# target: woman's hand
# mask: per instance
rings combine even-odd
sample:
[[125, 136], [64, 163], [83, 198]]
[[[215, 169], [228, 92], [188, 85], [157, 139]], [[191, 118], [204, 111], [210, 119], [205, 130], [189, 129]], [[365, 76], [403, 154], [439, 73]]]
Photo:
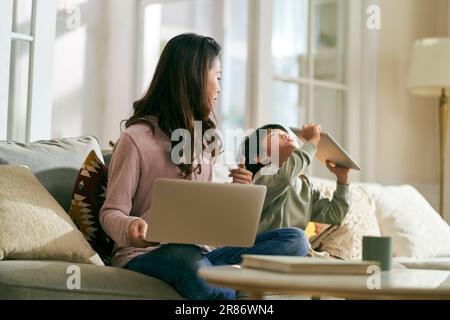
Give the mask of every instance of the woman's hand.
[[139, 248], [145, 248], [159, 245], [158, 243], [154, 243], [146, 241], [145, 240], [147, 232], [148, 227], [147, 223], [143, 220], [139, 218], [138, 218], [131, 223], [129, 227], [128, 234], [130, 244], [134, 247]]
[[321, 138], [320, 134], [321, 130], [321, 126], [319, 125], [314, 124], [304, 125], [301, 131], [301, 135], [305, 140], [314, 144], [317, 146], [319, 143]]
[[240, 184], [251, 184], [253, 180], [253, 173], [250, 171], [246, 170], [245, 165], [243, 164], [239, 164], [239, 168], [238, 169], [230, 170], [230, 175], [228, 176], [233, 178], [233, 182], [231, 183]]
[[341, 185], [345, 185], [343, 186], [349, 185], [350, 181], [349, 177], [350, 169], [346, 168], [339, 167], [331, 161], [327, 161], [326, 165], [330, 172], [331, 172], [336, 175], [337, 179], [337, 182]]

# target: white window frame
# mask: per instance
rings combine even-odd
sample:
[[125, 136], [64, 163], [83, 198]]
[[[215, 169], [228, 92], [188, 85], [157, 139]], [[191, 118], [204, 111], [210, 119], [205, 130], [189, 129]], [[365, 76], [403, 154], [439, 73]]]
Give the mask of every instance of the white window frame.
[[257, 128], [267, 123], [271, 122], [272, 106], [272, 80], [273, 76], [272, 59], [272, 18], [273, 0], [249, 0], [249, 5], [248, 54], [247, 83], [247, 101], [246, 124], [247, 128]]
[[0, 1], [0, 140], [7, 140], [8, 122], [8, 104], [9, 88], [10, 66], [11, 40], [10, 40], [13, 17], [13, 1]]
[[[144, 74], [143, 70], [144, 66], [144, 52], [145, 20], [145, 10], [148, 5], [157, 4], [163, 2], [160, 0], [139, 0], [137, 7], [137, 37], [136, 46], [137, 50], [136, 71], [136, 90], [135, 94], [139, 97], [143, 95], [141, 84], [143, 83], [144, 78]], [[175, 2], [180, 0], [166, 0], [164, 3]]]
[[[252, 107], [249, 114], [254, 115], [259, 115], [249, 121], [249, 126], [257, 127], [270, 121], [272, 112], [272, 83], [277, 80], [282, 82], [300, 85], [307, 85], [309, 91], [307, 116], [311, 117], [314, 104], [314, 94], [311, 94], [316, 87], [335, 89], [348, 92], [351, 85], [323, 81], [310, 78], [300, 78], [287, 77], [273, 74], [272, 57], [272, 44], [271, 39], [272, 35], [273, 13], [273, 0], [250, 0], [252, 8], [250, 11], [249, 28], [250, 39], [254, 39], [253, 43], [250, 44], [252, 49], [250, 57], [253, 57], [251, 65], [252, 69], [249, 73], [249, 89], [254, 89], [248, 91], [254, 94], [249, 101]], [[314, 61], [313, 56], [308, 52], [309, 61], [308, 61], [310, 73], [314, 74]], [[309, 10], [308, 17], [310, 26], [314, 25], [314, 21], [313, 6], [309, 6]], [[311, 47], [312, 39], [309, 33], [308, 42], [308, 51]], [[355, 44], [349, 44], [353, 40], [348, 38], [349, 47]], [[354, 27], [350, 22], [348, 28]], [[354, 7], [349, 4], [349, 7]]]
[[[308, 63], [309, 77], [290, 77], [274, 74], [272, 79], [275, 81], [279, 81], [290, 84], [303, 85], [307, 87], [308, 92], [307, 97], [308, 101], [307, 103], [306, 122], [311, 122], [312, 116], [314, 114], [315, 96], [315, 88], [322, 88], [338, 90], [348, 95], [349, 87], [347, 84], [318, 80], [314, 78], [315, 72], [315, 63], [314, 56], [311, 52], [313, 44], [312, 34], [311, 32], [312, 28], [315, 24], [315, 20], [313, 0], [309, 0], [308, 11], [308, 35], [307, 44], [308, 50], [307, 54], [308, 58]], [[326, 0], [330, 2], [330, 0]]]
[[[367, 12], [367, 8], [372, 5], [376, 5], [380, 6], [380, 0], [363, 0], [359, 9], [360, 13], [364, 18], [361, 22], [362, 27], [361, 38], [361, 49], [359, 50], [361, 57], [361, 73], [360, 78], [362, 84], [360, 90], [360, 99], [354, 103], [359, 103], [358, 109], [361, 113], [359, 118], [361, 122], [360, 129], [361, 136], [360, 140], [361, 150], [361, 162], [364, 166], [364, 170], [362, 173], [362, 181], [371, 182], [377, 181], [376, 175], [377, 165], [375, 154], [377, 154], [377, 131], [378, 121], [377, 112], [379, 99], [378, 98], [379, 43], [380, 32], [376, 30], [369, 30], [366, 26]], [[361, 112], [363, 107], [366, 112]]]
[[12, 32], [13, 13], [13, 0], [2, 0], [0, 4], [0, 42], [2, 46], [0, 54], [0, 140], [9, 140], [15, 138], [10, 135], [8, 128], [19, 125], [18, 123], [8, 123], [8, 115], [11, 104], [10, 88], [11, 72], [11, 61], [15, 57], [11, 57], [11, 41], [24, 41], [30, 43], [30, 55], [28, 81], [28, 95], [26, 119], [20, 119], [16, 121], [26, 124], [25, 141], [19, 142], [27, 142], [51, 138], [52, 110], [52, 80], [53, 52], [56, 29], [56, 0], [34, 0], [32, 6], [31, 29], [31, 35]]
[[[292, 83], [309, 85], [310, 90], [314, 90], [314, 85], [347, 91], [345, 122], [345, 144], [350, 154], [358, 160], [364, 169], [361, 173], [354, 174], [353, 180], [371, 181], [375, 180], [376, 166], [375, 159], [372, 158], [376, 151], [376, 135], [377, 77], [378, 31], [369, 31], [366, 27], [366, 9], [371, 4], [378, 4], [379, 0], [347, 0], [348, 20], [347, 29], [347, 81], [344, 85], [315, 80], [303, 80], [277, 77], [272, 74], [272, 39], [273, 4], [273, 0], [249, 0], [251, 7], [249, 21], [249, 38], [254, 40], [249, 44], [248, 103], [247, 119], [249, 127], [255, 128], [270, 122], [272, 113], [272, 85], [274, 80], [283, 80]], [[311, 116], [314, 104], [313, 95], [308, 94], [308, 116]]]

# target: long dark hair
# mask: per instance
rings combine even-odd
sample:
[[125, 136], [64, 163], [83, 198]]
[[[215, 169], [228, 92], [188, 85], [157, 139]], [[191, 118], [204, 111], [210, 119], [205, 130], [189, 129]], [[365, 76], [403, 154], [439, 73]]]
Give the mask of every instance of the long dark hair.
[[[154, 116], [158, 118], [158, 126], [170, 139], [174, 131], [178, 129], [188, 130], [191, 136], [191, 141], [183, 141], [183, 143], [191, 143], [191, 162], [194, 156], [194, 129], [195, 121], [201, 121], [203, 133], [208, 130], [216, 128], [216, 124], [210, 117], [210, 108], [207, 93], [207, 78], [209, 70], [213, 67], [215, 60], [220, 58], [221, 52], [221, 47], [214, 39], [194, 34], [182, 34], [170, 40], [164, 48], [150, 86], [144, 97], [134, 103], [134, 114], [125, 124], [126, 128], [138, 123], [147, 124], [154, 133], [154, 128], [148, 120], [149, 116]], [[178, 165], [183, 177], [187, 178], [196, 170], [201, 171], [201, 164], [195, 168], [192, 163], [182, 163]], [[172, 141], [172, 149], [181, 141]], [[202, 149], [206, 148], [202, 140]], [[215, 158], [215, 150], [211, 155]], [[206, 143], [211, 144], [214, 139]]]
[[[240, 156], [245, 158], [245, 165], [246, 169], [253, 173], [253, 176], [261, 170], [265, 165], [259, 162], [254, 161], [256, 157], [261, 155], [262, 151], [262, 146], [264, 138], [269, 134], [271, 130], [279, 129], [280, 130], [287, 133], [287, 130], [283, 126], [276, 124], [270, 124], [259, 128], [254, 131], [245, 137], [240, 147]], [[250, 145], [255, 144], [257, 145]]]

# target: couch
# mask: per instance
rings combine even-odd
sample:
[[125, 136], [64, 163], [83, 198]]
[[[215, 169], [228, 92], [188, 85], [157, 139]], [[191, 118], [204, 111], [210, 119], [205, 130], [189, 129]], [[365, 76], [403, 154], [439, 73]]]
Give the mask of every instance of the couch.
[[[172, 287], [157, 279], [126, 270], [111, 267], [83, 264], [78, 264], [82, 275], [81, 290], [69, 290], [67, 284], [68, 275], [67, 270], [73, 263], [58, 261], [40, 261], [36, 260], [26, 261], [5, 260], [0, 262], [0, 299], [163, 299], [183, 299]], [[0, 142], [0, 165], [15, 164], [28, 166], [40, 181], [66, 212], [70, 210], [72, 192], [78, 172], [86, 156], [93, 150], [108, 164], [111, 156], [111, 151], [101, 151], [97, 140], [93, 137], [84, 137], [73, 139], [59, 139], [31, 144], [21, 144], [10, 142]], [[450, 252], [448, 257], [427, 258], [412, 255], [402, 258], [398, 258], [400, 262], [404, 262], [407, 267], [450, 270]], [[369, 185], [368, 188], [375, 197], [379, 207], [383, 206], [382, 192], [385, 188], [378, 185]], [[217, 183], [227, 181], [227, 168], [218, 166], [215, 170], [214, 179]], [[396, 236], [389, 221], [385, 219], [389, 225], [382, 228], [389, 236]], [[317, 179], [316, 184], [333, 182]], [[382, 218], [382, 213], [376, 215]]]
[[[341, 227], [340, 227], [324, 240], [328, 243], [319, 249], [342, 259], [362, 259], [362, 236], [384, 236], [393, 238], [393, 261], [396, 266], [417, 269], [450, 270], [450, 228], [447, 222], [443, 220], [430, 204], [416, 189], [409, 185], [386, 186], [374, 183], [357, 183], [351, 182], [352, 205]], [[314, 186], [320, 190], [323, 196], [331, 197], [336, 187], [335, 180], [312, 177], [311, 181]], [[214, 178], [215, 182], [230, 182], [227, 166], [216, 165]], [[314, 249], [314, 236], [311, 240]]]
[[[134, 299], [155, 299], [169, 300], [182, 298], [171, 286], [157, 279], [137, 273], [122, 269], [88, 264], [77, 264], [81, 273], [81, 290], [69, 290], [67, 285], [68, 275], [67, 270], [73, 263], [58, 261], [6, 261], [0, 261], [0, 299]], [[30, 144], [23, 144], [11, 142], [0, 142], [0, 165], [26, 165], [33, 171], [35, 175], [66, 212], [70, 211], [72, 193], [75, 181], [82, 164], [89, 152], [94, 150], [108, 163], [111, 156], [111, 150], [102, 152], [96, 139], [90, 136], [72, 139], [58, 139]]]

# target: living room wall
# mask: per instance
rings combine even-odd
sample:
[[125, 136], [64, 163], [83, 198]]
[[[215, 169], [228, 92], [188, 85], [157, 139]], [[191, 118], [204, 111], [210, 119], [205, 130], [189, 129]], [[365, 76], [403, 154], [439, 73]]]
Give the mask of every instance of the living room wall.
[[78, 1], [73, 4], [80, 9], [80, 25], [68, 26], [69, 15], [64, 7], [59, 7], [55, 44], [54, 79], [53, 124], [52, 137], [70, 137], [83, 135], [87, 133], [99, 136], [102, 130], [101, 116], [105, 98], [105, 66], [103, 57], [107, 50], [106, 43], [107, 29], [104, 8], [108, 0], [100, 0], [96, 1]]
[[[431, 202], [436, 209], [439, 207], [439, 145], [438, 122], [438, 99], [428, 99], [412, 96], [407, 90], [411, 52], [414, 41], [419, 38], [449, 35], [449, 1], [443, 0], [424, 1], [420, 0], [381, 0], [382, 20], [382, 27], [379, 40], [379, 64], [378, 93], [379, 105], [377, 115], [377, 152], [373, 155], [377, 160], [376, 175], [378, 182], [386, 184], [413, 184]], [[446, 198], [450, 201], [450, 176], [447, 169], [447, 189]], [[450, 203], [447, 203], [446, 218], [450, 222]], [[450, 145], [447, 149], [447, 159], [450, 160]]]
[[80, 8], [81, 24], [72, 28], [68, 28], [67, 22], [69, 18], [64, 8], [58, 12], [58, 19], [55, 46], [53, 120], [52, 137], [71, 137], [89, 134], [95, 135], [100, 141], [102, 147], [107, 148], [110, 140], [114, 141], [120, 136], [120, 122], [128, 117], [132, 110], [132, 103], [137, 97], [135, 90], [135, 71], [136, 48], [135, 40], [132, 36], [136, 31], [136, 1], [106, 0], [78, 0], [73, 3], [76, 7]]

